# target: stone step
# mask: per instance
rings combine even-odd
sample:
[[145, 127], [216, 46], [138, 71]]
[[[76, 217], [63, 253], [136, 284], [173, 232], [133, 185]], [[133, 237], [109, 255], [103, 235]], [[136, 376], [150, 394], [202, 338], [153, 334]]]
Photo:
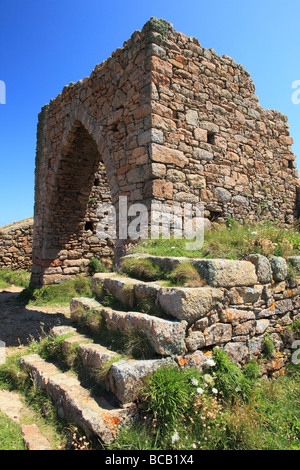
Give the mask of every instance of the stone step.
[[250, 286], [256, 284], [258, 281], [256, 273], [255, 264], [249, 260], [213, 259], [207, 259], [180, 257], [156, 256], [142, 253], [144, 254], [139, 254], [127, 255], [120, 259], [120, 269], [126, 258], [143, 259], [150, 260], [154, 265], [158, 265], [162, 270], [166, 272], [174, 270], [179, 263], [184, 263], [188, 261], [195, 267], [201, 276], [209, 286], [216, 287], [229, 287]]
[[37, 451], [46, 450], [48, 451], [53, 449], [48, 440], [41, 432], [38, 427], [34, 424], [21, 424], [21, 431], [23, 436], [24, 444], [28, 450], [39, 450]]
[[100, 293], [101, 289], [104, 289], [114, 296], [122, 305], [126, 309], [137, 308], [145, 302], [149, 303], [151, 312], [151, 303], [157, 307], [161, 314], [169, 318], [186, 321], [190, 324], [204, 317], [221, 303], [224, 301], [224, 289], [209, 286], [199, 287], [169, 287], [163, 286], [161, 282], [145, 282], [134, 279], [121, 276], [115, 273], [98, 273], [93, 276], [92, 281], [92, 287], [95, 294]]
[[75, 328], [71, 327], [54, 327], [51, 331], [54, 336], [60, 336], [72, 333], [72, 336], [65, 338], [62, 342], [62, 350], [65, 355], [76, 344], [77, 353], [81, 359], [83, 367], [96, 383], [103, 385], [117, 397], [122, 404], [133, 402], [137, 397], [139, 391], [144, 382], [146, 376], [158, 368], [166, 365], [175, 364], [175, 362], [169, 358], [144, 360], [140, 360], [128, 359], [115, 352], [108, 349], [100, 344], [91, 342], [92, 340], [85, 335], [78, 334]]
[[83, 429], [88, 438], [95, 436], [101, 440], [104, 444], [110, 444], [115, 438], [118, 427], [121, 423], [125, 423], [136, 416], [137, 410], [134, 404], [125, 405], [121, 408], [117, 408], [110, 403], [102, 396], [93, 397], [89, 390], [82, 387], [78, 379], [72, 375], [67, 373], [63, 373], [53, 364], [47, 362], [38, 355], [34, 354], [21, 357], [19, 361], [22, 368], [27, 371], [30, 375], [35, 385], [46, 392], [52, 399], [57, 409], [59, 416], [66, 421], [75, 425]]
[[[183, 321], [167, 320], [139, 312], [132, 312], [118, 311], [107, 307], [103, 307], [100, 303], [92, 299], [82, 297], [80, 298], [73, 298], [70, 303], [70, 308], [71, 320], [79, 324], [83, 319], [93, 333], [96, 334], [100, 332], [103, 327], [109, 330], [116, 330], [125, 333], [129, 333], [133, 330], [145, 336], [155, 353], [161, 356], [168, 356], [181, 355], [185, 350], [185, 341], [187, 323]], [[87, 320], [89, 315], [92, 317], [91, 321]]]
[[120, 302], [125, 309], [132, 309], [142, 302], [146, 299], [155, 299], [158, 291], [162, 284], [162, 282], [146, 282], [135, 279], [116, 273], [97, 273], [92, 278], [92, 290], [95, 295], [100, 298], [102, 289], [112, 294], [116, 300]]

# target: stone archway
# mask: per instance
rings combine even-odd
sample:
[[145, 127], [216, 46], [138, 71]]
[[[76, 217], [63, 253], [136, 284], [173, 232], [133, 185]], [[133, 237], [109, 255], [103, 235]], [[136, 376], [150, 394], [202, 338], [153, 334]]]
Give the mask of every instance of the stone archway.
[[97, 212], [98, 204], [112, 204], [111, 191], [104, 161], [95, 140], [80, 120], [76, 118], [68, 130], [62, 144], [59, 158], [55, 160], [52, 167], [50, 158], [48, 163], [49, 181], [46, 187], [47, 201], [43, 216], [42, 224], [43, 236], [40, 240], [42, 259], [33, 256], [33, 276], [39, 273], [39, 281], [37, 285], [56, 282], [87, 270], [90, 259], [94, 257], [100, 259], [103, 264], [109, 264], [113, 255], [114, 240], [97, 238], [96, 230], [99, 219]]

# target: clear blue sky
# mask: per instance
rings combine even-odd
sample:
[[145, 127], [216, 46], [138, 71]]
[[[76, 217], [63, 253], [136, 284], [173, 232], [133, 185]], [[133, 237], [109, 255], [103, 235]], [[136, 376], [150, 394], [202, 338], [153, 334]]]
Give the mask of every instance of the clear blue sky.
[[0, 0], [0, 79], [6, 84], [6, 104], [0, 104], [0, 226], [32, 216], [34, 199], [34, 168], [37, 118], [41, 108], [59, 93], [65, 85], [90, 75], [96, 64], [100, 63], [127, 40], [135, 30], [141, 29], [152, 16], [165, 19], [172, 23], [175, 29], [187, 35], [197, 37], [203, 47], [214, 48], [219, 55], [227, 54], [244, 66], [250, 73], [262, 106], [269, 109], [276, 109], [288, 116], [292, 136], [294, 140], [293, 151], [297, 156], [297, 165], [300, 170], [300, 105], [292, 104], [292, 83], [300, 78], [300, 53], [299, 30], [300, 0], [254, 0], [248, 3], [237, 0], [215, 0], [211, 2], [200, 0], [152, 0], [148, 2], [133, 0]]

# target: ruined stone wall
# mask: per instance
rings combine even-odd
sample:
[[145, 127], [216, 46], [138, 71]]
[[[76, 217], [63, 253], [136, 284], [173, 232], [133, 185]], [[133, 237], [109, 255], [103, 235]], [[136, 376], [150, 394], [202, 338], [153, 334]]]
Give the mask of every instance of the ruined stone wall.
[[89, 259], [96, 256], [105, 263], [113, 253], [118, 234], [107, 239], [97, 240], [96, 229], [99, 218], [97, 208], [100, 203], [112, 202], [118, 210], [119, 196], [128, 196], [128, 204], [143, 203], [149, 208], [156, 201], [173, 204], [204, 203], [206, 217], [212, 220], [221, 220], [229, 216], [242, 221], [268, 219], [292, 224], [297, 218], [296, 195], [299, 184], [286, 117], [277, 112], [262, 109], [254, 92], [254, 85], [245, 69], [226, 56], [220, 57], [211, 50], [203, 49], [197, 40], [174, 31], [170, 24], [162, 20], [152, 19], [108, 59], [96, 67], [90, 76], [68, 86], [40, 112], [38, 126], [35, 183], [35, 201], [32, 281], [34, 285], [56, 282], [78, 273], [88, 265]]
[[96, 67], [91, 76], [64, 88], [61, 94], [41, 111], [39, 118], [37, 137], [36, 174], [35, 185], [35, 218], [32, 283], [37, 285], [55, 282], [79, 272], [81, 266], [87, 265], [91, 257], [96, 257], [103, 261], [113, 254], [114, 239], [100, 240], [96, 238], [97, 216], [97, 207], [100, 202], [117, 204], [120, 195], [127, 196], [130, 203], [144, 201], [144, 181], [152, 175], [147, 146], [151, 138], [150, 103], [151, 73], [146, 71], [145, 64], [146, 58], [152, 52], [142, 38], [143, 34], [136, 32], [124, 46], [113, 53], [111, 57]]
[[[267, 258], [258, 254], [249, 255], [246, 260], [206, 259], [156, 256], [145, 254], [128, 255], [136, 259], [146, 259], [154, 265], [159, 266], [162, 272], [170, 272], [181, 263], [190, 262], [196, 269], [205, 283], [202, 287], [176, 286], [165, 286], [159, 281], [149, 283], [116, 275], [104, 274], [96, 274], [92, 280], [95, 287], [102, 285], [107, 290], [130, 311], [129, 315], [151, 299], [158, 309], [156, 315], [170, 321], [169, 328], [165, 328], [162, 336], [165, 345], [172, 343], [173, 351], [177, 352], [180, 365], [202, 366], [212, 350], [216, 347], [224, 349], [232, 360], [242, 365], [254, 359], [259, 359], [264, 373], [272, 373], [283, 369], [298, 345], [299, 336], [293, 325], [300, 317], [300, 256], [292, 256], [287, 259], [274, 256]], [[148, 315], [139, 313], [136, 319], [130, 318], [130, 327], [140, 327], [142, 315], [146, 323], [152, 313], [151, 308]], [[154, 338], [160, 336], [154, 326], [152, 332]], [[267, 351], [266, 344], [267, 340], [274, 349]], [[151, 321], [155, 322], [155, 317], [150, 317]], [[169, 355], [165, 350], [162, 355]]]
[[0, 228], [0, 268], [5, 268], [14, 270], [23, 269], [27, 271], [31, 271], [32, 261], [33, 226], [33, 219], [26, 219], [26, 220], [4, 228]]
[[161, 142], [151, 146], [151, 158], [160, 165], [160, 180], [154, 190], [154, 196], [162, 197], [179, 202], [204, 203], [207, 217], [211, 219], [233, 217], [238, 220], [259, 220], [263, 218], [290, 223], [296, 218], [296, 188], [299, 184], [294, 155], [290, 149], [294, 139], [290, 138], [287, 117], [276, 111], [263, 109], [258, 102], [253, 82], [245, 68], [227, 56], [220, 57], [212, 50], [203, 49], [198, 40], [174, 31], [167, 23], [161, 23], [152, 34], [153, 54], [151, 61], [153, 73], [152, 116], [153, 131], [161, 134]]
[[[222, 347], [234, 361], [243, 364], [253, 359], [261, 359], [262, 370], [266, 373], [280, 371], [290, 359], [295, 346], [296, 334], [292, 327], [293, 323], [300, 318], [299, 310], [300, 302], [300, 281], [299, 276], [300, 256], [290, 257], [288, 261], [294, 270], [292, 276], [287, 261], [283, 258], [274, 256], [268, 259], [260, 255], [250, 255], [247, 261], [238, 261], [236, 267], [238, 271], [234, 278], [232, 266], [234, 262], [227, 260], [207, 261], [207, 267], [201, 266], [200, 271], [206, 270], [208, 280], [216, 286], [223, 286], [223, 299], [208, 315], [192, 324], [188, 331], [186, 342], [189, 352], [185, 360], [192, 361], [194, 353], [198, 351], [194, 359], [202, 360], [204, 356], [199, 352], [217, 346]], [[275, 349], [266, 354], [266, 340], [270, 341]], [[255, 268], [254, 273], [247, 267], [243, 268], [242, 264], [247, 265], [254, 264]]]

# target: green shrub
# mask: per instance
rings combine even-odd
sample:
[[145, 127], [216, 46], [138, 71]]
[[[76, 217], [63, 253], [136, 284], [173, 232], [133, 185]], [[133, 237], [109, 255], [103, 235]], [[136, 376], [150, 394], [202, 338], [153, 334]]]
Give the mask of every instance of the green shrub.
[[159, 256], [175, 256], [207, 258], [244, 259], [248, 254], [257, 253], [267, 256], [274, 254], [279, 254], [285, 258], [290, 255], [298, 255], [300, 251], [300, 235], [298, 227], [289, 228], [268, 222], [240, 224], [232, 218], [228, 218], [225, 224], [214, 224], [211, 230], [205, 232], [204, 239], [204, 243], [201, 249], [192, 251], [187, 249], [186, 244], [189, 240], [172, 238], [167, 239], [141, 240], [138, 244], [131, 248], [131, 253], [146, 253]]
[[289, 326], [289, 330], [290, 329], [295, 333], [295, 337], [296, 339], [300, 339], [300, 318], [297, 319], [297, 320], [293, 322], [291, 326]]
[[214, 373], [214, 378], [215, 386], [219, 392], [226, 401], [232, 400], [236, 398], [248, 399], [250, 395], [252, 387], [252, 382], [249, 376], [251, 369], [248, 372], [248, 376], [234, 363], [229, 358], [225, 351], [216, 348], [213, 352], [213, 358], [215, 362]]
[[192, 394], [194, 387], [191, 381], [192, 377], [197, 376], [201, 376], [199, 372], [186, 369], [180, 369], [176, 367], [168, 366], [170, 367], [162, 367], [158, 369], [147, 378], [142, 394], [142, 399], [147, 406], [147, 411], [153, 416], [159, 433], [164, 435], [173, 431], [178, 421], [187, 411], [191, 407], [193, 398]]
[[89, 266], [91, 273], [95, 273], [106, 272], [106, 268], [102, 265], [101, 265], [100, 261], [96, 258], [92, 258], [89, 263]]
[[263, 352], [266, 357], [270, 357], [273, 353], [275, 349], [275, 347], [273, 341], [267, 336], [264, 337], [263, 348]]

